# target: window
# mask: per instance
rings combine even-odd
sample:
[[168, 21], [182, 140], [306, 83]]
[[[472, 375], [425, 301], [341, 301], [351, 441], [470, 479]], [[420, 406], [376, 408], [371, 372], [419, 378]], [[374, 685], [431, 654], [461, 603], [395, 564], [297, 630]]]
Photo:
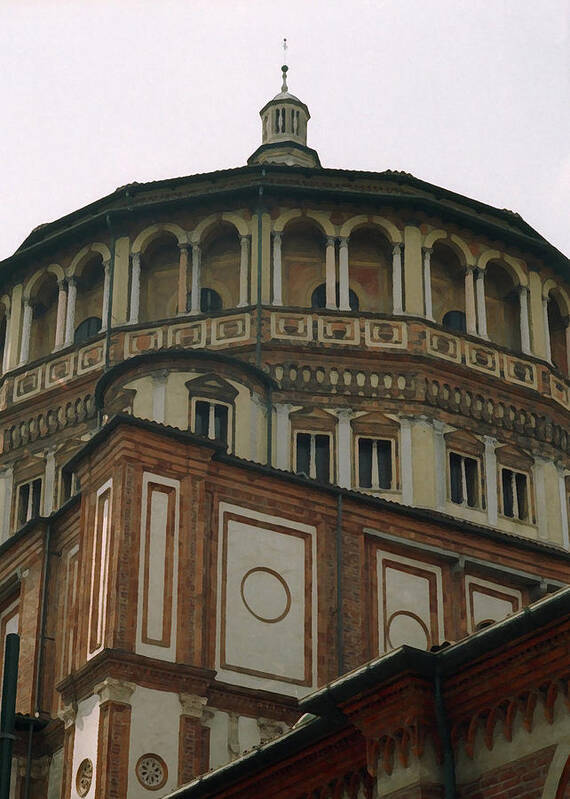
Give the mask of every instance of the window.
[[75, 473], [68, 471], [62, 471], [61, 474], [60, 486], [61, 502], [62, 504], [66, 502], [80, 490], [80, 483], [79, 479]]
[[21, 528], [31, 519], [38, 517], [40, 513], [42, 482], [42, 478], [37, 478], [33, 480], [19, 485], [17, 492], [17, 529]]
[[466, 316], [464, 312], [457, 310], [450, 310], [443, 316], [442, 323], [443, 327], [449, 330], [466, 333]]
[[194, 402], [194, 408], [192, 430], [196, 434], [220, 441], [227, 445], [229, 444], [228, 434], [229, 430], [229, 413], [230, 409], [228, 405], [209, 400], [196, 399]]
[[502, 511], [504, 516], [524, 521], [529, 519], [528, 484], [527, 474], [516, 471], [509, 468], [501, 468], [501, 475], [502, 503]]
[[[326, 308], [326, 284], [323, 283], [314, 290], [311, 299], [311, 309], [319, 309]], [[359, 301], [358, 297], [354, 291], [350, 288], [349, 293], [349, 303], [351, 311], [359, 311]], [[339, 306], [340, 302], [340, 289], [339, 284], [337, 281], [335, 290], [336, 296], [336, 305]]]
[[75, 331], [74, 338], [74, 344], [80, 344], [95, 336], [100, 332], [102, 323], [101, 319], [98, 317], [89, 317], [79, 324]]
[[449, 489], [451, 502], [470, 507], [480, 507], [479, 474], [479, 463], [477, 459], [454, 452], [449, 452]]
[[331, 450], [331, 438], [329, 434], [302, 432], [297, 432], [295, 448], [296, 459], [295, 472], [323, 482], [330, 482], [331, 472], [330, 454]]
[[389, 439], [382, 439], [359, 437], [357, 441], [358, 455], [358, 487], [376, 490], [388, 490], [393, 488], [393, 450], [394, 442]]
[[[200, 313], [208, 313], [218, 311], [222, 309], [223, 305], [221, 297], [215, 290], [208, 288], [202, 288], [200, 292]], [[192, 303], [191, 292], [188, 292], [187, 297], [187, 309], [192, 308]]]

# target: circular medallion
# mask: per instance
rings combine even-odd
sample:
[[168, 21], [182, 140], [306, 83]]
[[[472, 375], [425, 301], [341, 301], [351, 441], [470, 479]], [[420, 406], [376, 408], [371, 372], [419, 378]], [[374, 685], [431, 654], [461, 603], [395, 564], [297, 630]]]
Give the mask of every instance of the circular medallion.
[[168, 772], [166, 764], [160, 756], [152, 753], [147, 753], [140, 757], [135, 767], [136, 775], [141, 785], [149, 790], [157, 790], [163, 787], [167, 780]]
[[409, 611], [402, 610], [393, 613], [388, 621], [387, 627], [388, 631], [388, 642], [391, 648], [397, 648], [403, 645], [413, 646], [419, 649], [428, 649], [430, 645], [430, 635], [426, 626], [420, 617]]
[[77, 794], [81, 797], [85, 797], [88, 793], [92, 784], [93, 774], [93, 764], [91, 760], [86, 758], [80, 764], [77, 770], [76, 779], [76, 788]]
[[249, 570], [242, 579], [240, 590], [242, 599], [246, 608], [254, 617], [263, 622], [270, 623], [276, 623], [285, 618], [289, 612], [291, 605], [291, 592], [285, 580], [277, 571], [264, 567], [256, 567]]

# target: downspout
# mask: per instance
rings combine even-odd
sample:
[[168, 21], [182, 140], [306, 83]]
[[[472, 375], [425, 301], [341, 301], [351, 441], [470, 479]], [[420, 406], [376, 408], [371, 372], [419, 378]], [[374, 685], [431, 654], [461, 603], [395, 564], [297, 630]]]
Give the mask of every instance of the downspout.
[[112, 327], [112, 307], [114, 276], [114, 268], [116, 241], [114, 232], [112, 228], [110, 214], [106, 214], [106, 224], [109, 231], [111, 243], [111, 255], [109, 267], [109, 294], [107, 306], [107, 311], [105, 345], [105, 358], [104, 371], [106, 372], [110, 367], [110, 354]]
[[439, 665], [437, 663], [434, 678], [434, 694], [436, 709], [437, 728], [443, 749], [444, 787], [444, 799], [456, 799], [456, 780], [454, 756], [451, 739], [448, 720], [443, 697], [442, 682], [441, 674]]
[[336, 545], [337, 567], [336, 572], [337, 594], [337, 606], [336, 621], [338, 664], [338, 675], [340, 676], [345, 673], [344, 652], [343, 617], [342, 609], [343, 607], [343, 598], [342, 575], [343, 568], [342, 549], [342, 530], [343, 498], [340, 492], [337, 495], [336, 528]]
[[40, 717], [42, 701], [41, 692], [45, 642], [48, 638], [45, 633], [47, 617], [47, 596], [49, 577], [49, 564], [52, 528], [51, 522], [48, 521], [46, 526], [43, 571], [43, 581], [40, 605], [40, 625], [38, 639], [38, 654], [35, 678], [34, 701], [34, 708], [33, 717], [29, 719], [28, 741], [26, 761], [24, 792], [24, 799], [30, 799], [31, 782], [32, 749], [34, 726], [35, 720]]
[[267, 392], [267, 403], [266, 407], [267, 421], [266, 427], [267, 445], [266, 449], [267, 465], [272, 466], [272, 425], [273, 403], [273, 391], [270, 385]]

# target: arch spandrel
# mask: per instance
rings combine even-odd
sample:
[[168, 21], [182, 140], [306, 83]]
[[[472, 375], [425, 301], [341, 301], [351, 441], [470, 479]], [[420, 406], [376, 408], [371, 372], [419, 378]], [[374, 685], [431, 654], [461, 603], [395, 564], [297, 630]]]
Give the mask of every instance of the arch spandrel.
[[170, 233], [176, 238], [179, 245], [187, 244], [189, 240], [187, 232], [177, 224], [171, 223], [157, 223], [149, 226], [139, 233], [133, 242], [131, 248], [131, 252], [136, 253], [142, 253], [150, 243], [162, 233]]
[[460, 250], [465, 260], [465, 266], [475, 266], [476, 257], [473, 253], [466, 242], [458, 234], [452, 233], [449, 238], [452, 243]]
[[224, 212], [212, 214], [202, 220], [188, 235], [188, 239], [191, 244], [200, 244], [204, 239], [209, 229], [221, 222], [226, 222], [232, 225], [239, 236], [248, 236], [251, 232], [247, 221], [234, 212]]
[[102, 259], [103, 263], [110, 261], [111, 255], [109, 248], [106, 244], [99, 242], [95, 242], [85, 246], [75, 255], [66, 271], [66, 276], [71, 277], [76, 276], [80, 274], [87, 261], [90, 254], [100, 254]]
[[423, 241], [422, 246], [426, 248], [433, 248], [434, 244], [437, 242], [448, 238], [448, 234], [447, 231], [441, 229], [437, 229], [432, 231], [425, 236]]
[[369, 225], [380, 228], [387, 236], [392, 244], [403, 243], [403, 239], [401, 234], [395, 224], [388, 219], [382, 216], [376, 215], [369, 216], [365, 215], [358, 215], [346, 221], [340, 228], [339, 235], [342, 238], [348, 237], [353, 230], [364, 225]]
[[491, 249], [483, 252], [479, 257], [476, 264], [477, 268], [483, 271], [487, 269], [490, 261], [498, 261], [509, 273], [513, 278], [516, 285], [528, 286], [528, 277], [523, 266], [523, 262], [496, 249]]

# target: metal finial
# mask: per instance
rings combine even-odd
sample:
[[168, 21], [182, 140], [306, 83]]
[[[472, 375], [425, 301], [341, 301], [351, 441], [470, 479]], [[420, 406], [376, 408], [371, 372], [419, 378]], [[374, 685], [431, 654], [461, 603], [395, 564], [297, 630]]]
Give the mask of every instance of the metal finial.
[[282, 92], [288, 92], [287, 82], [286, 78], [288, 69], [287, 63], [287, 51], [288, 47], [286, 37], [283, 40], [283, 54], [284, 52], [283, 60], [282, 73], [283, 81], [281, 89]]

